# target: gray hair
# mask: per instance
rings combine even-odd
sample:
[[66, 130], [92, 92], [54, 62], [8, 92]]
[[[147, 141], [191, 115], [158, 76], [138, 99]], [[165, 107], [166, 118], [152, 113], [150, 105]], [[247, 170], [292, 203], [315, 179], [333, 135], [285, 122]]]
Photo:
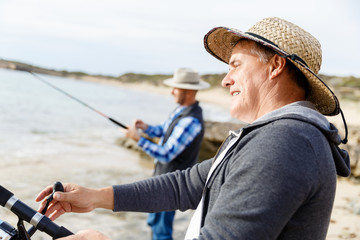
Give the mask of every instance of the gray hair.
[[[286, 58], [286, 67], [288, 71], [291, 76], [295, 81], [297, 85], [305, 91], [305, 97], [307, 98], [311, 89], [307, 79], [303, 73], [290, 61]], [[240, 39], [238, 43], [240, 42], [244, 42], [251, 43], [251, 45], [250, 52], [258, 56], [259, 57], [259, 61], [265, 64], [269, 62], [270, 60], [276, 53], [275, 51], [269, 48], [250, 40], [246, 39]]]

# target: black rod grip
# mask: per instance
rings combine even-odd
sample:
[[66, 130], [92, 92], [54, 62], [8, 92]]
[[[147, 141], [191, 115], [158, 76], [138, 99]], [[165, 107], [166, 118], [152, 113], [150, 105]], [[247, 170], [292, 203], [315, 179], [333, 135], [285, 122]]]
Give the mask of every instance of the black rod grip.
[[54, 239], [55, 239], [67, 236], [74, 234], [73, 233], [64, 227], [56, 224], [48, 218], [49, 217], [44, 216], [39, 223], [37, 227], [37, 229], [46, 233]]
[[9, 191], [0, 185], [0, 205], [4, 207], [7, 202], [14, 194]]
[[108, 119], [117, 125], [125, 129], [127, 129], [127, 127], [121, 123], [119, 123], [119, 122], [115, 120], [110, 117]]
[[57, 231], [53, 237], [53, 239], [61, 238], [64, 237], [68, 236], [73, 235], [73, 233], [67, 229], [65, 227], [61, 226], [58, 231]]

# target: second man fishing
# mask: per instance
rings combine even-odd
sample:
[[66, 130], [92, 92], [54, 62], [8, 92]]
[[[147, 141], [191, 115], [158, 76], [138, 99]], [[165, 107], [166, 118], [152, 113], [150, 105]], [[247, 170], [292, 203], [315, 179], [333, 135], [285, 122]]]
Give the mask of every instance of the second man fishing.
[[[197, 91], [208, 88], [210, 84], [201, 80], [198, 72], [192, 69], [185, 68], [181, 68], [176, 70], [173, 77], [164, 81], [165, 85], [173, 87], [171, 93], [175, 101], [178, 105], [166, 121], [156, 126], [149, 125], [141, 120], [135, 120], [133, 124], [124, 130], [126, 137], [133, 139], [149, 155], [155, 159], [155, 164], [154, 175], [158, 175], [177, 170], [183, 170], [194, 165], [197, 162], [201, 143], [204, 133], [204, 123], [202, 114], [202, 110], [196, 98]], [[169, 212], [149, 213], [147, 224], [152, 228], [152, 239], [156, 240], [160, 239], [165, 240], [172, 239], [173, 223], [175, 211]], [[138, 134], [138, 129], [143, 130], [149, 137], [160, 137], [159, 143], [154, 143]]]

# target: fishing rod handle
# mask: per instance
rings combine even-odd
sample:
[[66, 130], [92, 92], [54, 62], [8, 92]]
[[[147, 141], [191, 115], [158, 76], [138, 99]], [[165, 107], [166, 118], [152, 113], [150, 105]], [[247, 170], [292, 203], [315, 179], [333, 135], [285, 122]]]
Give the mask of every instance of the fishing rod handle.
[[119, 126], [125, 129], [127, 129], [127, 127], [121, 123], [115, 120], [110, 117], [108, 117], [109, 120]]
[[0, 205], [7, 208], [11, 211], [21, 219], [29, 223], [34, 226], [41, 231], [46, 233], [55, 239], [62, 237], [68, 236], [73, 234], [72, 232], [65, 228], [56, 224], [52, 221], [46, 216], [42, 214], [37, 212], [24, 203], [16, 197], [9, 191], [5, 188], [0, 185]]
[[[49, 203], [53, 200], [53, 196], [56, 191], [59, 191], [64, 192], [64, 190], [63, 186], [61, 182], [57, 181], [54, 185], [53, 187], [53, 191], [51, 195], [46, 199], [46, 204], [41, 213], [41, 214], [45, 214], [49, 205]], [[37, 230], [36, 227], [33, 226], [27, 231], [29, 236], [31, 237], [36, 231]]]

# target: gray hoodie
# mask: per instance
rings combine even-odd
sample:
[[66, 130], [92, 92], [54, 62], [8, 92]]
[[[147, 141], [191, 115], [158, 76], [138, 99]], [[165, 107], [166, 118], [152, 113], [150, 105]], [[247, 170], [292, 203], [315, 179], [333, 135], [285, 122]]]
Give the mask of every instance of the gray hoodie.
[[[241, 136], [237, 143], [230, 149], [205, 186], [206, 178], [212, 163], [212, 158], [184, 171], [178, 171], [131, 184], [114, 186], [114, 211], [131, 211], [154, 212], [162, 211], [195, 209], [204, 193], [204, 203], [201, 228], [199, 239], [325, 239], [330, 219], [336, 187], [336, 175], [349, 176], [349, 158], [346, 151], [339, 149], [341, 139], [335, 127], [331, 124], [307, 102], [298, 102], [286, 106], [270, 113], [243, 128]], [[220, 149], [219, 153], [224, 149], [233, 136], [229, 136]]]

